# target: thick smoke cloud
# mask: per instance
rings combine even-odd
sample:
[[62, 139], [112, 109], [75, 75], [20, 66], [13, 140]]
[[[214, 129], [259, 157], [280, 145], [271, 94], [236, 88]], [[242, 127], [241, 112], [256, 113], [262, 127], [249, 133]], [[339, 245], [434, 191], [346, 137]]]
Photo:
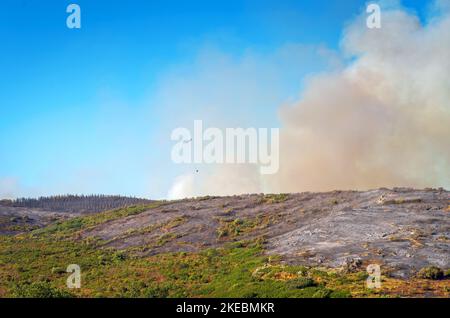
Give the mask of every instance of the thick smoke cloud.
[[[365, 22], [366, 14], [362, 15], [346, 28], [342, 40], [342, 55], [351, 61], [348, 66], [339, 70], [310, 77], [302, 92], [301, 99], [280, 109], [279, 114], [281, 119], [280, 170], [276, 175], [252, 179], [251, 185], [244, 181], [246, 173], [232, 174], [229, 167], [216, 167], [213, 172], [189, 188], [184, 194], [188, 196], [204, 194], [229, 194], [229, 184], [236, 184], [232, 192], [236, 193], [253, 192], [278, 192], [323, 191], [338, 189], [362, 189], [399, 186], [420, 187], [436, 186], [450, 187], [450, 15], [443, 0], [435, 6], [441, 10], [424, 26], [416, 16], [398, 8], [382, 11], [382, 29], [368, 29]], [[254, 167], [249, 167], [250, 175]]]
[[348, 189], [364, 189], [385, 186], [411, 186], [416, 187], [439, 186], [449, 186], [450, 175], [450, 18], [448, 14], [424, 27], [416, 17], [397, 9], [382, 14], [382, 29], [365, 29], [363, 18], [359, 19], [347, 28], [343, 41], [344, 53], [356, 59], [341, 72], [316, 76], [311, 80], [304, 93], [302, 100], [290, 107], [282, 108], [281, 115], [285, 128], [281, 148], [283, 152], [279, 184], [281, 191]]

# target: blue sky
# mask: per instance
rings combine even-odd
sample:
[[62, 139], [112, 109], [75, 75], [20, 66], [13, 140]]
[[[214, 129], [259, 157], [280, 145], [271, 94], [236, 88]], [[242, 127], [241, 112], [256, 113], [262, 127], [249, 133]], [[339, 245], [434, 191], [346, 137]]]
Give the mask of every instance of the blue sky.
[[[329, 69], [329, 58], [338, 50], [342, 31], [346, 24], [364, 11], [366, 2], [357, 0], [333, 1], [286, 1], [282, 0], [236, 1], [155, 1], [48, 1], [2, 0], [0, 15], [0, 196], [32, 196], [65, 193], [98, 193], [131, 195], [160, 198], [165, 196], [174, 178], [189, 167], [174, 166], [170, 161], [170, 130], [199, 116], [207, 118], [213, 123], [250, 125], [277, 126], [276, 109], [285, 102], [301, 94], [302, 82], [309, 74]], [[66, 28], [66, 5], [77, 2], [81, 8], [82, 29], [76, 30]], [[425, 18], [429, 5], [428, 1], [401, 1], [404, 6]], [[317, 47], [324, 48], [327, 56], [317, 56]], [[202, 89], [212, 94], [207, 98], [199, 99]], [[200, 104], [220, 100], [210, 109]], [[243, 79], [237, 85], [231, 78], [234, 74]], [[231, 95], [239, 96], [239, 100], [227, 99]], [[251, 105], [247, 110], [241, 103]]]

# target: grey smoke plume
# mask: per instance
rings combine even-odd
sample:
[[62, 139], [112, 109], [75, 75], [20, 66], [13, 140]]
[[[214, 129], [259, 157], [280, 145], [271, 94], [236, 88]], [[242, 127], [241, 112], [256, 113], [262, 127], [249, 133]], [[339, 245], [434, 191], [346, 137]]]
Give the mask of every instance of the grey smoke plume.
[[257, 192], [278, 192], [323, 191], [338, 189], [362, 189], [400, 186], [421, 187], [450, 187], [450, 16], [447, 1], [436, 1], [441, 11], [424, 26], [417, 17], [401, 9], [382, 10], [382, 29], [367, 29], [365, 19], [367, 15], [362, 15], [347, 27], [342, 38], [342, 54], [353, 62], [337, 71], [311, 76], [304, 88], [301, 99], [280, 109], [281, 126], [280, 159], [280, 170], [276, 175], [260, 177], [254, 175], [254, 167], [248, 167], [247, 172], [231, 173], [232, 167], [216, 167], [212, 173], [198, 181], [184, 184], [184, 190], [177, 197], [205, 194], [223, 194]]
[[400, 10], [382, 12], [382, 29], [369, 29], [364, 27], [364, 21], [361, 17], [347, 28], [343, 41], [343, 48], [345, 53], [356, 58], [352, 64], [339, 73], [317, 75], [309, 82], [302, 99], [292, 106], [281, 109], [281, 116], [285, 126], [281, 148], [281, 168], [277, 183], [280, 191], [347, 189], [363, 189], [384, 186], [411, 186], [418, 187], [450, 185], [450, 17], [448, 13], [422, 27], [417, 18]]

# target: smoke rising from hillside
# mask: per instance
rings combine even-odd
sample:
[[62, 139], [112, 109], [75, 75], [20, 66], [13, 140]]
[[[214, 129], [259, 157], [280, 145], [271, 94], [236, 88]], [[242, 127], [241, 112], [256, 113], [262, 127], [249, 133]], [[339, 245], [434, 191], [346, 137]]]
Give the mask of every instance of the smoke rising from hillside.
[[368, 29], [363, 27], [364, 22], [361, 18], [347, 28], [343, 42], [344, 53], [357, 57], [355, 61], [341, 72], [316, 76], [310, 82], [301, 100], [291, 107], [281, 109], [281, 116], [285, 127], [283, 131], [281, 172], [279, 182], [281, 191], [345, 189], [363, 189], [384, 186], [448, 186], [450, 178], [450, 18], [448, 14], [422, 28], [417, 18], [399, 10], [382, 13], [382, 29]]
[[313, 76], [308, 81], [300, 100], [290, 105], [281, 107], [279, 114], [282, 122], [280, 152], [280, 170], [278, 174], [254, 179], [256, 183], [251, 185], [239, 182], [239, 176], [229, 174], [229, 167], [205, 178], [202, 186], [187, 191], [186, 195], [213, 194], [223, 194], [223, 184], [245, 184], [232, 190], [236, 193], [253, 192], [277, 192], [322, 191], [337, 189], [362, 189], [399, 186], [424, 187], [450, 186], [450, 17], [448, 9], [423, 26], [417, 17], [400, 9], [382, 10], [382, 29], [367, 29], [365, 22], [366, 15], [362, 15], [346, 28], [342, 41], [342, 55], [352, 58], [352, 63], [338, 71]]

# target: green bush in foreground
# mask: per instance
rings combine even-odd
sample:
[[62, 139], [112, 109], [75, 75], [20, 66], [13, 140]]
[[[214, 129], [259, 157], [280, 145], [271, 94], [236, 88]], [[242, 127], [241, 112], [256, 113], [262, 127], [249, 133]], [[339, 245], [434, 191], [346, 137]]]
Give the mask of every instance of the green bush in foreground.
[[62, 290], [52, 287], [49, 283], [45, 282], [32, 282], [34, 283], [17, 285], [13, 286], [12, 296], [19, 298], [70, 298], [75, 296], [66, 291]]
[[418, 273], [417, 276], [420, 278], [426, 279], [437, 280], [442, 279], [444, 276], [444, 272], [439, 268], [435, 266], [429, 266], [431, 267], [426, 267], [421, 269]]

